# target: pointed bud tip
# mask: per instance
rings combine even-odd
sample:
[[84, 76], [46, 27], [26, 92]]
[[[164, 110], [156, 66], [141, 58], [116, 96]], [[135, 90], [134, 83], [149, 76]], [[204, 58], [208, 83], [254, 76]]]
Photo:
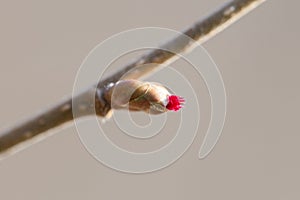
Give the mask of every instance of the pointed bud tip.
[[184, 98], [179, 96], [174, 95], [170, 95], [168, 98], [168, 103], [166, 107], [168, 110], [172, 110], [177, 111], [181, 108], [183, 107], [183, 103], [185, 102]]

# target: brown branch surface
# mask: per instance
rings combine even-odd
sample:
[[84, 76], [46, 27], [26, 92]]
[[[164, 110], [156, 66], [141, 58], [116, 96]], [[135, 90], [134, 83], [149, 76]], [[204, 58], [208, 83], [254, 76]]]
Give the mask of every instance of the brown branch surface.
[[[73, 119], [72, 109], [76, 109], [80, 111], [79, 117], [93, 114], [96, 109], [97, 116], [105, 117], [111, 109], [109, 102], [105, 97], [106, 85], [110, 83], [115, 83], [125, 74], [130, 71], [134, 70], [135, 72], [128, 75], [133, 79], [137, 79], [148, 74], [152, 73], [163, 64], [169, 63], [177, 59], [175, 54], [163, 49], [176, 49], [176, 52], [185, 52], [192, 49], [194, 45], [190, 40], [182, 41], [182, 37], [177, 37], [164, 45], [162, 49], [156, 49], [138, 59], [134, 62], [122, 68], [116, 73], [112, 75], [98, 84], [97, 87], [92, 86], [90, 90], [86, 91], [74, 98], [64, 101], [34, 117], [29, 119], [18, 125], [6, 130], [0, 132], [0, 154], [15, 152], [22, 148], [14, 148], [25, 141], [28, 141], [27, 145], [33, 144], [35, 136], [42, 135], [47, 131]], [[253, 9], [265, 0], [232, 0], [213, 12], [205, 18], [196, 23], [186, 30], [183, 33], [199, 43], [202, 43], [214, 36], [219, 32], [223, 30], [231, 24], [249, 11]], [[89, 103], [90, 94], [94, 94], [95, 90], [97, 90], [96, 96], [94, 105]], [[157, 65], [151, 65], [152, 67], [140, 69], [139, 66], [156, 62]], [[76, 108], [72, 107], [74, 104]]]

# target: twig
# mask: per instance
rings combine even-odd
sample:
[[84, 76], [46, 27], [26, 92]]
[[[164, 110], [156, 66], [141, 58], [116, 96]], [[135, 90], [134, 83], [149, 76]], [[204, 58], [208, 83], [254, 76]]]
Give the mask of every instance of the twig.
[[[138, 59], [137, 61], [126, 66], [119, 71], [108, 78], [100, 82], [97, 86], [93, 86], [88, 90], [74, 98], [64, 101], [34, 117], [25, 121], [19, 125], [0, 132], [0, 154], [7, 153], [7, 155], [20, 150], [24, 141], [28, 141], [26, 145], [30, 145], [45, 135], [45, 132], [50, 129], [57, 127], [64, 123], [72, 120], [73, 118], [72, 110], [76, 109], [80, 111], [80, 116], [92, 115], [96, 109], [97, 116], [105, 117], [111, 109], [109, 102], [105, 96], [105, 89], [107, 84], [117, 82], [123, 75], [132, 70], [136, 72], [130, 74], [130, 78], [137, 79], [147, 74], [153, 73], [156, 68], [163, 64], [169, 63], [177, 59], [175, 54], [165, 50], [166, 48], [154, 50]], [[214, 36], [219, 32], [223, 30], [242, 16], [263, 2], [265, 0], [232, 0], [215, 11], [186, 30], [184, 34], [196, 41], [202, 43]], [[190, 41], [182, 41], [182, 37], [177, 37], [162, 47], [167, 47], [167, 49], [176, 49], [177, 52], [185, 52], [192, 49], [194, 44], [190, 43]], [[87, 103], [92, 94], [95, 94], [95, 90], [97, 90], [97, 94], [95, 98], [95, 105]], [[149, 68], [140, 69], [139, 66], [151, 63], [157, 63], [157, 65], [153, 65]], [[72, 107], [72, 101], [76, 108]]]

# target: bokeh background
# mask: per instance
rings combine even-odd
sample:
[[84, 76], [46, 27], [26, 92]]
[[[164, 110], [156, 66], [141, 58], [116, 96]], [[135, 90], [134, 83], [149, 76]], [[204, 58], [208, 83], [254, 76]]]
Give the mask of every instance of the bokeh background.
[[[213, 152], [205, 160], [198, 160], [198, 150], [204, 136], [200, 132], [191, 147], [182, 158], [169, 167], [154, 173], [139, 175], [120, 173], [104, 166], [91, 157], [81, 143], [72, 124], [45, 140], [7, 159], [0, 162], [0, 199], [18, 200], [23, 199], [37, 200], [44, 199], [164, 199], [263, 199], [286, 200], [300, 198], [299, 119], [300, 108], [299, 77], [299, 20], [299, 1], [270, 0], [206, 43], [204, 45], [220, 69], [225, 83], [228, 100], [228, 109], [226, 122], [223, 133]], [[0, 8], [0, 56], [0, 89], [1, 93], [0, 116], [0, 129], [8, 126], [58, 101], [71, 93], [76, 73], [84, 58], [93, 47], [110, 36], [124, 30], [140, 27], [153, 26], [182, 30], [226, 1], [222, 0], [150, 1], [70, 1], [65, 0], [61, 1], [8, 1], [2, 0]], [[204, 108], [203, 122], [207, 122], [209, 118], [209, 109]], [[206, 129], [204, 124], [200, 129]]]

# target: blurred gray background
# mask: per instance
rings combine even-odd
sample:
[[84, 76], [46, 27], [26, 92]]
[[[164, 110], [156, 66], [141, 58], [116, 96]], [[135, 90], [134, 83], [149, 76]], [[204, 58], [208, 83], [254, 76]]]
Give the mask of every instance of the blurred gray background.
[[[203, 44], [219, 67], [225, 83], [228, 100], [228, 109], [226, 122], [223, 133], [214, 151], [205, 160], [198, 160], [198, 152], [204, 133], [199, 133], [195, 141], [182, 158], [169, 167], [154, 173], [139, 175], [120, 173], [104, 166], [91, 157], [80, 142], [73, 125], [65, 129], [57, 131], [55, 135], [5, 160], [0, 163], [0, 198], [9, 200], [24, 199], [36, 200], [45, 199], [174, 199], [266, 199], [287, 200], [300, 198], [299, 119], [300, 108], [299, 79], [299, 21], [299, 1], [270, 0], [215, 37]], [[1, 93], [0, 116], [0, 128], [6, 127], [58, 101], [63, 97], [71, 94], [76, 73], [81, 63], [90, 50], [100, 42], [112, 35], [125, 30], [139, 27], [154, 26], [182, 30], [226, 1], [222, 0], [153, 1], [34, 1], [1, 1], [0, 8], [0, 22], [1, 26], [0, 41], [0, 89]], [[208, 122], [209, 116], [204, 115], [203, 120]]]

